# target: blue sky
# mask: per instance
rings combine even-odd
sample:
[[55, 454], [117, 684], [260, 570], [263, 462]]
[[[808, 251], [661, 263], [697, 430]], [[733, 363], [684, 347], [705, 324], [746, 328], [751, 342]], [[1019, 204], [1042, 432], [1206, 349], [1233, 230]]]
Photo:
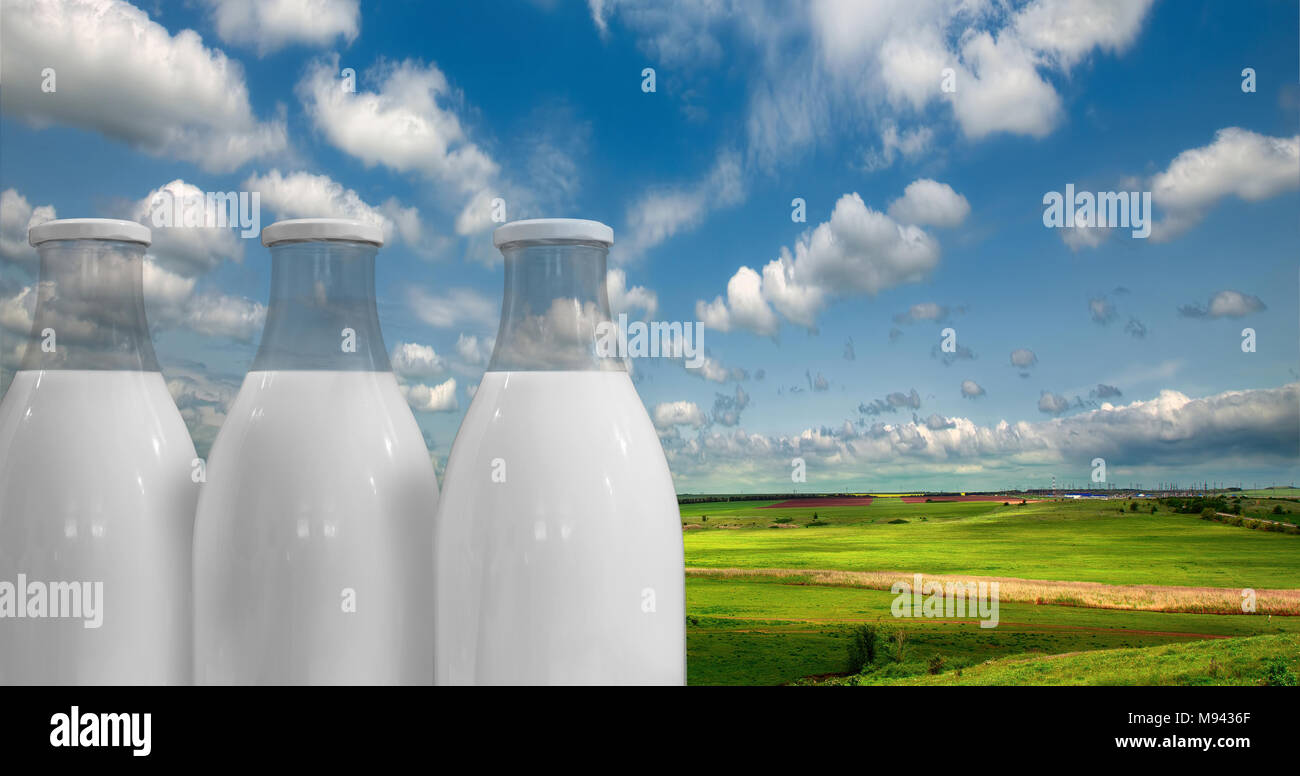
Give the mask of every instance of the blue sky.
[[[566, 2], [500, 3], [326, 2], [313, 14], [239, 0], [140, 2], [6, 2], [0, 107], [0, 298], [1, 367], [10, 371], [23, 336], [23, 291], [35, 278], [24, 230], [40, 217], [137, 216], [154, 191], [262, 191], [262, 226], [281, 216], [346, 215], [382, 220], [390, 237], [378, 264], [380, 318], [402, 380], [423, 430], [441, 466], [477, 383], [495, 332], [502, 278], [484, 202], [502, 196], [510, 219], [559, 215], [595, 218], [614, 226], [614, 307], [662, 321], [705, 321], [709, 368], [688, 372], [679, 361], [635, 361], [636, 386], [659, 428], [680, 491], [789, 490], [792, 458], [807, 461], [805, 490], [1022, 487], [1088, 479], [1092, 459], [1104, 456], [1113, 484], [1212, 479], [1264, 484], [1297, 480], [1300, 407], [1297, 391], [1300, 94], [1295, 3], [917, 0], [896, 3]], [[202, 451], [210, 442], [254, 354], [268, 285], [268, 253], [257, 242], [212, 229], [161, 237], [150, 252], [157, 282], [149, 303], [162, 368]], [[1127, 229], [1070, 231], [1043, 226], [1043, 194], [1070, 185], [1082, 191], [1152, 191], [1155, 208], [1152, 237], [1134, 240]], [[936, 349], [946, 327], [964, 349], [946, 365]], [[356, 92], [339, 88], [342, 68], [356, 70]], [[58, 78], [54, 94], [39, 89], [46, 65]], [[1256, 352], [1241, 351], [1243, 328], [1256, 330]], [[791, 220], [793, 199], [806, 202], [806, 222]], [[645, 67], [655, 68], [655, 91], [642, 91]], [[1245, 67], [1255, 70], [1255, 91], [1242, 91]], [[1033, 352], [1025, 369], [1011, 363], [1016, 350]]]

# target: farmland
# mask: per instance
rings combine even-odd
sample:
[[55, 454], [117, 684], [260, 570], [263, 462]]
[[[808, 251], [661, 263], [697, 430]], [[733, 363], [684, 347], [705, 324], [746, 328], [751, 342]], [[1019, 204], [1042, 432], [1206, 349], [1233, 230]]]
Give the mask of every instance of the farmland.
[[[913, 503], [878, 497], [869, 504], [852, 506], [748, 501], [682, 504], [686, 554], [689, 682], [700, 684], [867, 683], [914, 681], [996, 661], [1099, 650], [1138, 649], [1233, 638], [1300, 634], [1300, 537], [1238, 527], [1165, 511], [1122, 512], [1120, 501], [1031, 502], [1021, 506], [1018, 500]], [[892, 616], [889, 583], [915, 573], [1001, 580], [1002, 587], [999, 626], [986, 630], [973, 619], [905, 619]], [[883, 657], [874, 670], [847, 679], [849, 645], [855, 628], [868, 624], [881, 635]], [[1241, 590], [1252, 588], [1256, 613], [1241, 613]], [[1008, 681], [1031, 674], [997, 673]], [[893, 640], [903, 630], [901, 649]]]

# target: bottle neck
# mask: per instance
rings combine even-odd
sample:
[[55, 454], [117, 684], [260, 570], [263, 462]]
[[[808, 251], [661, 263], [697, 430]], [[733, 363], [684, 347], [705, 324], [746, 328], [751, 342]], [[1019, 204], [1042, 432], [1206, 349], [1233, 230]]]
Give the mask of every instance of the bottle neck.
[[597, 341], [611, 323], [606, 284], [607, 247], [603, 244], [568, 241], [533, 241], [502, 246], [505, 263], [505, 283], [501, 322], [488, 371], [625, 371], [626, 367], [619, 358], [601, 354]]
[[271, 247], [272, 279], [265, 326], [252, 370], [390, 371], [377, 314], [374, 275], [377, 247], [368, 243], [330, 240], [283, 243]]
[[20, 368], [24, 370], [95, 370], [160, 371], [149, 333], [143, 298], [144, 244], [113, 240], [75, 239], [50, 241], [39, 244], [40, 266], [32, 328]]

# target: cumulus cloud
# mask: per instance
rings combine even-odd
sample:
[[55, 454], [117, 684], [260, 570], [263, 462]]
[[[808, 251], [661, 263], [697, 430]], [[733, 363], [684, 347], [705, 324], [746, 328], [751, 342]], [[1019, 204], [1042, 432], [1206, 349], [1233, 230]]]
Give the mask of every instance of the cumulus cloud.
[[486, 365], [491, 356], [493, 343], [487, 338], [481, 338], [477, 336], [461, 333], [458, 337], [456, 348], [457, 355], [468, 365], [478, 367]]
[[967, 379], [962, 381], [961, 386], [961, 394], [963, 398], [973, 399], [986, 395], [985, 389], [973, 380]]
[[450, 378], [444, 382], [433, 386], [421, 383], [403, 384], [399, 386], [408, 403], [413, 410], [421, 412], [451, 412], [457, 410], [459, 406], [456, 394], [456, 378]]
[[18, 265], [33, 273], [37, 269], [39, 261], [36, 250], [28, 241], [28, 231], [31, 227], [56, 218], [55, 208], [51, 205], [32, 206], [27, 199], [14, 189], [10, 188], [0, 192], [0, 261]]
[[661, 430], [666, 430], [671, 427], [681, 425], [691, 426], [697, 428], [706, 425], [708, 421], [702, 409], [695, 402], [685, 401], [658, 403], [653, 409], [651, 414], [655, 427]]
[[633, 311], [639, 311], [638, 317], [645, 319], [652, 319], [657, 311], [658, 300], [655, 292], [642, 286], [627, 287], [626, 272], [620, 268], [610, 268], [607, 273], [607, 292], [612, 317], [616, 320], [621, 313], [627, 314], [629, 318], [633, 318]]
[[970, 206], [965, 197], [957, 193], [947, 184], [928, 179], [919, 179], [906, 186], [903, 196], [893, 201], [888, 208], [888, 215], [902, 223], [943, 227], [952, 227], [961, 224], [970, 212]]
[[900, 224], [889, 216], [867, 207], [857, 193], [843, 195], [837, 202], [830, 219], [800, 236], [792, 250], [782, 246], [779, 256], [764, 267], [761, 275], [748, 267], [741, 267], [728, 283], [726, 302], [720, 296], [710, 303], [697, 302], [697, 315], [706, 322], [724, 329], [735, 325], [763, 335], [773, 335], [779, 326], [773, 310], [791, 322], [815, 332], [817, 316], [834, 296], [873, 295], [883, 290], [925, 278], [937, 266], [940, 251], [937, 241], [917, 226]]
[[242, 185], [247, 190], [260, 192], [261, 202], [280, 218], [330, 217], [356, 220], [382, 227], [386, 244], [399, 241], [417, 249], [426, 245], [418, 209], [404, 206], [393, 196], [377, 207], [364, 201], [356, 191], [346, 188], [325, 175], [318, 175], [300, 171], [284, 174], [275, 168], [262, 175], [252, 174]]
[[367, 167], [379, 165], [399, 173], [416, 172], [445, 185], [459, 195], [461, 203], [467, 201], [456, 220], [456, 232], [469, 235], [492, 227], [490, 202], [498, 185], [499, 165], [473, 140], [452, 107], [457, 97], [444, 73], [436, 65], [407, 60], [397, 63], [382, 63], [369, 73], [370, 80], [377, 84], [376, 91], [346, 91], [340, 86], [338, 56], [313, 63], [297, 87], [308, 117], [329, 143], [362, 161]]
[[1235, 127], [1228, 127], [1217, 132], [1214, 141], [1208, 145], [1184, 151], [1174, 158], [1166, 169], [1153, 177], [1150, 183], [1153, 202], [1162, 212], [1163, 217], [1152, 226], [1152, 241], [1167, 241], [1181, 235], [1200, 221], [1208, 210], [1225, 197], [1234, 196], [1247, 201], [1260, 201], [1300, 187], [1300, 135], [1272, 137]]
[[[722, 57], [721, 35], [725, 30], [731, 58], [747, 62], [752, 74], [744, 126], [743, 166], [769, 171], [844, 133], [880, 132], [881, 144], [866, 155], [865, 166], [874, 170], [892, 164], [897, 155], [917, 156], [931, 145], [935, 129], [922, 125], [899, 131], [895, 117], [907, 113], [924, 116], [930, 107], [947, 105], [962, 134], [975, 140], [1003, 132], [1041, 138], [1057, 125], [1065, 111], [1050, 78], [1066, 76], [1094, 50], [1118, 53], [1126, 50], [1140, 30], [1152, 0], [1039, 0], [1013, 12], [994, 4], [964, 0], [861, 2], [822, 0], [789, 8], [730, 0], [664, 5], [654, 0], [588, 0], [594, 24], [603, 37], [617, 20], [632, 31], [646, 54], [681, 77]], [[635, 207], [628, 212], [648, 238], [633, 241], [634, 254], [676, 232], [698, 225], [707, 211], [729, 202], [690, 195], [708, 185], [702, 182], [654, 196], [655, 209]], [[941, 89], [940, 74], [951, 66], [955, 89]]]
[[[68, 2], [18, 0], [6, 4], [0, 68], [5, 73], [0, 109], [35, 126], [64, 125], [98, 132], [152, 155], [188, 161], [218, 173], [233, 170], [252, 160], [283, 152], [288, 144], [284, 116], [267, 121], [258, 120], [252, 110], [241, 66], [219, 50], [205, 47], [198, 33], [184, 29], [174, 36], [140, 9], [122, 0], [72, 0]], [[57, 77], [55, 93], [42, 92], [43, 68], [53, 68]]]
[[703, 429], [698, 436], [665, 444], [671, 468], [679, 482], [751, 481], [758, 487], [774, 487], [780, 480], [769, 472], [787, 471], [790, 458], [798, 455], [826, 465], [871, 466], [874, 476], [931, 477], [935, 483], [949, 481], [955, 470], [1002, 479], [1007, 471], [1025, 472], [1039, 466], [1057, 469], [1064, 463], [1085, 470], [1093, 458], [1175, 467], [1208, 463], [1219, 469], [1270, 464], [1293, 467], [1300, 430], [1300, 383], [1277, 388], [1227, 392], [1197, 399], [1168, 389], [1149, 399], [1118, 406], [1109, 403], [1066, 417], [982, 425], [961, 417], [942, 418], [941, 429], [931, 429], [929, 420], [894, 423], [877, 422], [861, 430], [848, 426], [810, 428], [790, 434], [756, 434], [741, 429]]
[[340, 37], [350, 44], [357, 36], [360, 28], [360, 10], [358, 0], [205, 0], [218, 35], [225, 43], [253, 45], [261, 56], [276, 51], [288, 45], [300, 43], [315, 46], [325, 46]]
[[[192, 278], [209, 272], [225, 261], [241, 262], [244, 255], [244, 243], [234, 228], [239, 222], [238, 204], [231, 208], [213, 198], [207, 197], [207, 192], [181, 179], [175, 179], [155, 189], [134, 204], [130, 218], [151, 227], [152, 243], [147, 250], [150, 260], [169, 272]], [[171, 209], [172, 216], [164, 218], [163, 211]], [[184, 220], [176, 221], [175, 216], [177, 209]]]
[[399, 343], [394, 346], [390, 356], [390, 361], [393, 371], [400, 377], [407, 378], [426, 379], [442, 375], [448, 369], [445, 360], [437, 354], [432, 346], [415, 343]]
[[1232, 290], [1222, 290], [1212, 296], [1208, 304], [1190, 303], [1179, 307], [1178, 311], [1181, 316], [1191, 318], [1207, 318], [1212, 319], [1241, 317], [1264, 310], [1266, 306], [1259, 297]]

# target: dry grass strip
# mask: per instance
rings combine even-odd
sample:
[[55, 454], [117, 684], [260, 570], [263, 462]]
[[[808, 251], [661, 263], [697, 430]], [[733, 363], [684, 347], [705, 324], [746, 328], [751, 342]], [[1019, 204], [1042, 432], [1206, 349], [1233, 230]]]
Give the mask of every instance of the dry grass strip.
[[[923, 579], [941, 583], [998, 582], [1000, 601], [1110, 609], [1216, 614], [1242, 614], [1242, 589], [1148, 585], [1114, 585], [1090, 582], [1038, 580], [1019, 578], [964, 575], [927, 575]], [[890, 571], [842, 571], [832, 570], [711, 568], [687, 567], [688, 576], [727, 578], [740, 577], [763, 577], [785, 579], [791, 583], [887, 590], [897, 581], [912, 583], [914, 573]], [[1300, 589], [1255, 589], [1257, 614], [1300, 616]]]

